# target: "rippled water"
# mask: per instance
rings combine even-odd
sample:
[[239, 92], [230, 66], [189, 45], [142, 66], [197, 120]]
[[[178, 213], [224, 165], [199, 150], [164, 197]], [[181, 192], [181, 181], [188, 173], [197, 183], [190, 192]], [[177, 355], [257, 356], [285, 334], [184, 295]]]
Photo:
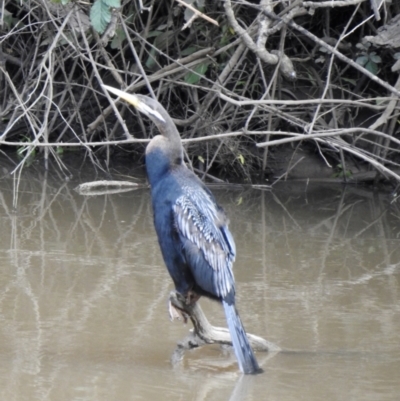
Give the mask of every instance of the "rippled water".
[[[168, 321], [167, 300], [172, 284], [161, 258], [152, 224], [149, 190], [143, 187], [128, 193], [87, 197], [73, 191], [78, 182], [61, 183], [54, 179], [42, 179], [25, 174], [20, 182], [17, 209], [13, 208], [13, 180], [5, 177], [0, 182], [0, 399], [5, 400], [288, 400], [399, 400], [400, 390], [400, 215], [397, 203], [390, 204], [390, 199], [363, 189], [285, 184], [270, 192], [243, 188], [213, 189], [219, 201], [228, 211], [239, 254], [234, 267], [238, 291], [238, 306], [247, 331], [259, 335], [280, 346], [284, 351], [274, 355], [256, 353], [265, 373], [252, 378], [239, 375], [234, 355], [218, 346], [208, 346], [185, 354], [183, 361], [173, 366], [170, 359], [177, 342], [186, 336], [190, 327]], [[210, 320], [217, 325], [224, 325], [223, 312], [218, 304], [202, 300], [202, 306]]]

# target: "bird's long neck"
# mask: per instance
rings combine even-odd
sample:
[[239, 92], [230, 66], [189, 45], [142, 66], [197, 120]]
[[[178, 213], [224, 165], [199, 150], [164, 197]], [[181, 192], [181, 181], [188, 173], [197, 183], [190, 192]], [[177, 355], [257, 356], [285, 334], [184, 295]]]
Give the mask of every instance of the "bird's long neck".
[[176, 156], [170, 161], [173, 162], [177, 158], [183, 158], [183, 149], [181, 141], [180, 135], [174, 123], [169, 115], [163, 107], [161, 107], [156, 111], [159, 111], [163, 118], [165, 119], [165, 123], [161, 122], [158, 120], [153, 120], [158, 129], [160, 133], [166, 140], [164, 146], [168, 146], [169, 150], [169, 153], [172, 153]]
[[150, 185], [153, 186], [169, 171], [175, 166], [183, 165], [183, 149], [179, 132], [171, 118], [165, 109], [160, 104], [156, 110], [161, 114], [165, 121], [164, 123], [155, 118], [150, 117], [157, 127], [160, 133], [152, 139], [146, 149], [146, 166]]

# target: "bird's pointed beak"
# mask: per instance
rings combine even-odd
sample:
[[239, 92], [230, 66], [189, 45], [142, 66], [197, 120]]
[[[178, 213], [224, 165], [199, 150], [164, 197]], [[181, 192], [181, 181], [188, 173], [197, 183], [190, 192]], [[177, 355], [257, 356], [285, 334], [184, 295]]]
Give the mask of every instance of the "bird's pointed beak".
[[148, 116], [153, 116], [162, 122], [165, 122], [165, 119], [161, 115], [161, 114], [154, 110], [136, 96], [106, 85], [102, 85], [105, 89], [124, 100], [135, 107], [137, 109], [144, 114]]

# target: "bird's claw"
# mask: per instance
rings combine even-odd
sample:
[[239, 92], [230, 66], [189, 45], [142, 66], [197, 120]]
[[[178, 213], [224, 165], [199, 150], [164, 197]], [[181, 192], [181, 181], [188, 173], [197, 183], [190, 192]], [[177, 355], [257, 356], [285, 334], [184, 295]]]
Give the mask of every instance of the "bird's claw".
[[185, 312], [178, 308], [173, 305], [171, 301], [170, 300], [168, 304], [168, 308], [169, 316], [171, 321], [178, 320], [182, 320], [184, 324], [186, 324], [188, 320], [188, 316]]

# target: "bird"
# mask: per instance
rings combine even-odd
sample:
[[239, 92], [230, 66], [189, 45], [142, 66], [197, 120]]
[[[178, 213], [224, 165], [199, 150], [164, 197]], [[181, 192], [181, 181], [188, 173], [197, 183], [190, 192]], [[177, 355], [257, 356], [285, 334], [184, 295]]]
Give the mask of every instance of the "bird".
[[159, 102], [148, 96], [138, 94], [134, 95], [103, 84], [106, 90], [123, 99], [149, 118], [156, 126], [160, 134], [153, 137], [146, 148], [145, 159], [147, 174], [151, 189], [154, 224], [163, 258], [175, 286], [176, 291], [184, 297], [187, 304], [193, 304], [202, 296], [222, 302], [234, 350], [240, 370], [245, 374], [254, 374], [262, 372], [250, 345], [235, 304], [235, 282], [232, 268], [236, 253], [236, 246], [232, 235], [228, 227], [228, 219], [222, 207], [218, 205], [213, 194], [205, 185], [184, 163], [183, 148], [180, 135], [175, 124], [165, 109]]

